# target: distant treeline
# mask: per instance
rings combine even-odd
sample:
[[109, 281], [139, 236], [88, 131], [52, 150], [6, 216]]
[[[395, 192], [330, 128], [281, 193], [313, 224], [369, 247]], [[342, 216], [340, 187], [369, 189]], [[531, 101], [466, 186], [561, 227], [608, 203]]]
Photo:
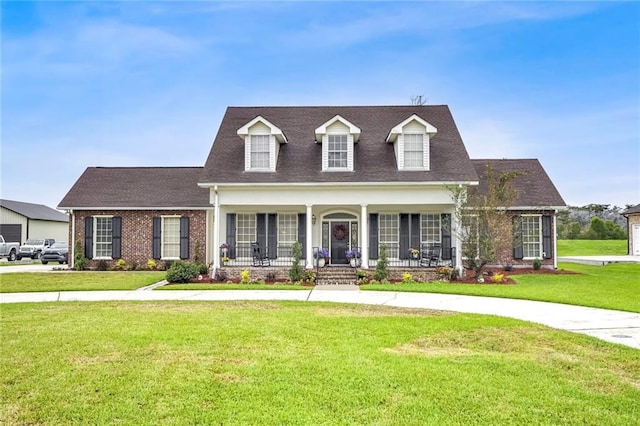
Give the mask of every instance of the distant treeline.
[[570, 206], [567, 211], [560, 211], [558, 214], [558, 235], [559, 239], [583, 239], [602, 240], [623, 239], [627, 239], [627, 220], [621, 213], [632, 205], [621, 207], [602, 204], [591, 204], [580, 207]]

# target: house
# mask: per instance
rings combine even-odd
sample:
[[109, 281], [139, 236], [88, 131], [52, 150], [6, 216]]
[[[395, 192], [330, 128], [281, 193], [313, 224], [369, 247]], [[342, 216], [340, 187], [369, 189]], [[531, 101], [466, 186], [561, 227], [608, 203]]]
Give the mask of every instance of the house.
[[[438, 244], [440, 260], [461, 267], [460, 242], [451, 186], [482, 187], [482, 165], [494, 160], [470, 160], [448, 106], [233, 107], [228, 107], [203, 168], [88, 168], [58, 206], [70, 212], [72, 241], [82, 240], [86, 257], [93, 259], [134, 261], [192, 259], [197, 255], [216, 269], [251, 266], [256, 243], [273, 268], [291, 266], [294, 242], [301, 243], [304, 266], [312, 269], [318, 248], [328, 248], [330, 265], [346, 264], [348, 249], [359, 249], [362, 269], [374, 267], [384, 244], [392, 267], [407, 268], [419, 266], [411, 257], [410, 248]], [[526, 250], [514, 250], [514, 265], [530, 265], [534, 257], [541, 257], [545, 266], [555, 267], [555, 212], [566, 204], [537, 160], [495, 160], [496, 167], [523, 171], [528, 174], [517, 180], [522, 199], [512, 214], [524, 217]]]
[[640, 256], [640, 204], [627, 208], [622, 214], [627, 218], [628, 234], [628, 254], [631, 255]]
[[0, 199], [0, 235], [3, 235], [6, 241], [24, 243], [28, 238], [37, 239], [53, 238], [58, 241], [66, 241], [68, 237], [69, 219], [67, 215], [54, 209], [41, 204], [36, 204], [3, 199]]

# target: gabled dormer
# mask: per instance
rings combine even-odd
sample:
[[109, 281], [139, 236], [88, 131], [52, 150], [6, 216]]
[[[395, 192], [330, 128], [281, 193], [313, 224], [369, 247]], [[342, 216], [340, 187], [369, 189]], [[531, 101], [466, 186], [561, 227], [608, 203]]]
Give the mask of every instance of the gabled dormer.
[[288, 142], [282, 130], [277, 127], [261, 116], [258, 116], [237, 130], [237, 134], [245, 140], [245, 171], [275, 171], [280, 145]]
[[392, 128], [386, 139], [387, 143], [394, 143], [394, 149], [397, 162], [398, 170], [418, 170], [425, 171], [430, 170], [430, 138], [437, 133], [437, 129], [433, 126], [415, 114]]
[[339, 115], [337, 115], [323, 124], [315, 130], [316, 143], [322, 143], [322, 171], [354, 171], [354, 143], [357, 143], [360, 136], [361, 130], [353, 124]]

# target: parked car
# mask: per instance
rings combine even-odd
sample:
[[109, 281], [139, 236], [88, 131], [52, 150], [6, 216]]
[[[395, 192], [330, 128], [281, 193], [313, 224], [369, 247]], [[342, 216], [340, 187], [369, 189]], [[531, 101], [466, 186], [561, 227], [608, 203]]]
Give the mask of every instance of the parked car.
[[2, 235], [0, 235], [0, 258], [6, 257], [10, 261], [14, 261], [17, 257], [17, 253], [19, 249], [19, 242], [9, 242], [5, 241]]
[[52, 245], [56, 241], [53, 239], [28, 239], [24, 244], [20, 246], [17, 256], [17, 259], [20, 260], [24, 257], [28, 257], [34, 259], [38, 259], [43, 251], [44, 250]]
[[50, 261], [57, 261], [59, 264], [68, 263], [68, 242], [55, 242], [55, 243], [43, 251], [40, 258], [41, 263], [46, 265]]

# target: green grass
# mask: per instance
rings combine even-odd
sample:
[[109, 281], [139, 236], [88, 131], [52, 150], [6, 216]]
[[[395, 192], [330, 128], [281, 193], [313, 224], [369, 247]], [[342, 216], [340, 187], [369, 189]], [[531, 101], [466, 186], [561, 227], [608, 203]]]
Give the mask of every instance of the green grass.
[[580, 274], [569, 275], [529, 274], [513, 276], [517, 285], [493, 284], [471, 284], [435, 282], [431, 283], [387, 284], [380, 284], [361, 286], [363, 290], [400, 291], [444, 293], [524, 299], [571, 304], [636, 312], [640, 312], [640, 264], [611, 264], [604, 266], [594, 266], [569, 263], [560, 263], [559, 268], [576, 272]]
[[627, 240], [558, 240], [557, 247], [558, 256], [584, 256], [607, 255], [626, 255], [628, 252]]
[[376, 424], [381, 425], [515, 424], [636, 425], [640, 416], [640, 351], [584, 336], [506, 318], [382, 307], [284, 302], [121, 302], [99, 303], [12, 304], [3, 306], [0, 327], [2, 335], [0, 371], [0, 424]]
[[307, 291], [312, 289], [312, 287], [305, 287], [305, 286], [288, 283], [267, 284], [255, 283], [246, 284], [226, 283], [189, 283], [187, 284], [173, 284], [157, 287], [156, 290], [307, 290]]
[[0, 293], [19, 292], [71, 291], [78, 290], [131, 290], [158, 282], [165, 278], [166, 272], [47, 272], [45, 273], [9, 273], [0, 275]]

